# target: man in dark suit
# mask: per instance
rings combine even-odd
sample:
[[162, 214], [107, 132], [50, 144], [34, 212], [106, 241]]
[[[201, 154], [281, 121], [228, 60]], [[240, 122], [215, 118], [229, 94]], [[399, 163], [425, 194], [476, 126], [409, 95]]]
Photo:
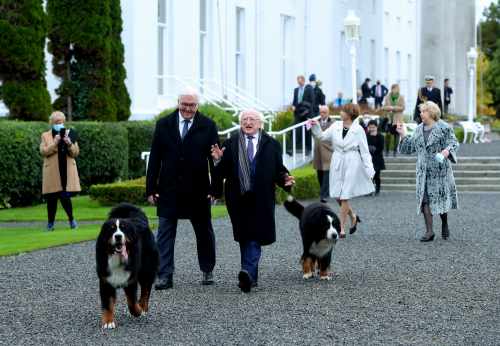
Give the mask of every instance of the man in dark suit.
[[[240, 120], [241, 130], [226, 141], [220, 150], [216, 144], [212, 149], [212, 156], [216, 164], [216, 179], [220, 182], [225, 179], [224, 188], [226, 205], [232, 223], [234, 240], [239, 243], [241, 256], [241, 269], [238, 276], [238, 285], [243, 292], [248, 293], [258, 283], [258, 266], [261, 255], [261, 246], [272, 244], [276, 241], [275, 222], [275, 203], [276, 184], [282, 188], [291, 187], [294, 183], [294, 178], [288, 175], [288, 171], [284, 166], [282, 160], [282, 152], [280, 144], [263, 130], [263, 115], [255, 110], [247, 110], [240, 113]], [[217, 183], [219, 189], [217, 196], [221, 195], [221, 184]]]
[[[297, 77], [298, 88], [297, 86], [294, 90], [294, 94], [293, 99], [292, 108], [294, 112], [294, 125], [305, 121], [313, 116], [315, 100], [314, 87], [310, 84], [305, 85], [305, 78], [302, 74]], [[302, 133], [301, 129], [296, 129], [296, 149], [302, 149]], [[311, 146], [311, 135], [306, 130], [306, 135], [305, 139], [306, 145], [306, 150], [310, 152]]]
[[381, 84], [380, 80], [377, 80], [376, 85], [372, 86], [371, 91], [371, 96], [374, 97], [375, 101], [375, 108], [377, 109], [381, 107], [382, 107], [383, 100], [386, 95], [387, 95], [388, 91], [387, 87]]
[[362, 92], [361, 98], [359, 101], [360, 104], [365, 104], [365, 106], [368, 102], [367, 99], [371, 97], [371, 92], [370, 83], [371, 79], [367, 77], [361, 87], [361, 94]]
[[158, 120], [154, 133], [147, 172], [146, 191], [149, 202], [157, 205], [157, 214], [159, 218], [157, 241], [160, 254], [160, 267], [156, 286], [157, 290], [173, 288], [174, 258], [174, 246], [178, 219], [190, 219], [196, 235], [199, 266], [202, 272], [202, 285], [214, 284], [212, 272], [216, 261], [215, 244], [215, 238], [211, 222], [211, 198], [213, 191], [210, 174], [213, 169], [213, 161], [211, 155], [211, 146], [218, 142], [218, 135], [216, 126], [214, 122], [197, 111], [198, 105], [198, 98], [196, 90], [188, 89], [179, 96], [178, 103], [178, 109], [167, 117]]
[[442, 118], [445, 118], [445, 115], [448, 114], [448, 109], [449, 105], [451, 102], [451, 95], [453, 94], [453, 90], [449, 85], [449, 79], [447, 78], [445, 79], [444, 80], [444, 113], [442, 114]]
[[443, 110], [443, 106], [441, 96], [441, 92], [438, 88], [434, 87], [434, 76], [426, 75], [425, 80], [426, 86], [419, 89], [417, 97], [417, 102], [415, 107], [413, 119], [419, 124], [421, 123], [420, 112], [419, 106], [426, 101], [431, 101], [437, 104], [440, 109], [442, 114]]

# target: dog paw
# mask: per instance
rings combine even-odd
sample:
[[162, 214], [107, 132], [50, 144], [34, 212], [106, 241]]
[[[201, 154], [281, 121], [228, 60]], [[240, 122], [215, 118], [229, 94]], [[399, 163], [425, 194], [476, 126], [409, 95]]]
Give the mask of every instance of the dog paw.
[[323, 280], [328, 281], [332, 280], [332, 277], [328, 275], [324, 276], [320, 276], [320, 280]]
[[309, 273], [304, 273], [303, 275], [303, 279], [306, 280], [307, 280], [313, 277], [313, 273], [311, 272]]
[[105, 330], [115, 329], [116, 327], [116, 325], [114, 321], [110, 321], [112, 322], [105, 323], [102, 325], [102, 329]]

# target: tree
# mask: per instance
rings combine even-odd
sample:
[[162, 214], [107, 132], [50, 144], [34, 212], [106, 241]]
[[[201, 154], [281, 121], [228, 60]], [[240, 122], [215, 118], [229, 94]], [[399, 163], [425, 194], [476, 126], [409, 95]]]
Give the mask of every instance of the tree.
[[492, 60], [493, 56], [495, 52], [499, 46], [498, 37], [500, 37], [500, 0], [495, 3], [491, 3], [489, 7], [485, 9], [483, 13], [485, 20], [480, 23], [480, 28], [479, 32], [480, 36], [478, 41], [481, 42], [481, 48], [489, 60]]
[[125, 73], [123, 66], [123, 46], [120, 39], [121, 27], [121, 14], [119, 1], [111, 0], [48, 0], [47, 10], [50, 18], [49, 37], [50, 41], [49, 50], [53, 55], [53, 71], [61, 80], [61, 85], [56, 91], [59, 97], [55, 102], [54, 106], [63, 109], [76, 120], [85, 119], [106, 121], [127, 120], [129, 115], [130, 100], [124, 83]]
[[476, 80], [477, 89], [476, 87], [476, 100], [477, 98], [476, 113], [479, 115], [495, 116], [495, 109], [491, 107], [493, 100], [491, 93], [485, 86], [482, 82], [482, 78], [489, 73], [489, 61], [481, 50], [479, 49], [478, 54]]
[[44, 52], [47, 23], [41, 0], [0, 0], [0, 79], [2, 83], [1, 96], [9, 111], [11, 118], [26, 120], [47, 120], [51, 110], [50, 97], [46, 86]]
[[121, 40], [122, 26], [122, 22], [120, 0], [111, 0], [111, 4], [110, 9], [112, 26], [111, 33], [111, 60], [112, 82], [112, 90], [116, 106], [117, 114], [117, 120], [122, 121], [128, 120], [130, 116], [130, 109], [131, 101], [125, 85], [126, 73], [124, 66], [124, 48]]

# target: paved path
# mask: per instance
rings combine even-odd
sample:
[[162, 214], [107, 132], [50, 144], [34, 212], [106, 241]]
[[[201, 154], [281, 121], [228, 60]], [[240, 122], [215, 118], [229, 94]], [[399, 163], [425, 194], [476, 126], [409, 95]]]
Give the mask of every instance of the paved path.
[[214, 222], [217, 237], [218, 261], [215, 272], [216, 286], [202, 288], [195, 253], [194, 235], [190, 225], [184, 221], [180, 225], [176, 247], [175, 289], [153, 293], [150, 314], [144, 318], [134, 319], [127, 314], [123, 294], [119, 294], [119, 302], [116, 314], [118, 329], [102, 333], [99, 328], [100, 311], [94, 257], [94, 241], [16, 256], [0, 258], [0, 344], [15, 345], [64, 344], [150, 345], [185, 344], [210, 345], [233, 344], [385, 344], [443, 345], [500, 344], [500, 217], [500, 199], [497, 194], [465, 194], [460, 197], [461, 209], [450, 214], [451, 240], [445, 242], [439, 238], [430, 244], [422, 244], [415, 240], [423, 230], [423, 219], [415, 214], [414, 193], [382, 193], [378, 198], [368, 197], [355, 200], [354, 205], [363, 221], [358, 232], [337, 244], [333, 264], [335, 275], [331, 282], [303, 281], [299, 269], [300, 240], [296, 221], [279, 206], [277, 210], [278, 240], [274, 245], [264, 248], [259, 287], [249, 295], [242, 294], [236, 286], [239, 257], [238, 249], [232, 238], [228, 218], [219, 219]]

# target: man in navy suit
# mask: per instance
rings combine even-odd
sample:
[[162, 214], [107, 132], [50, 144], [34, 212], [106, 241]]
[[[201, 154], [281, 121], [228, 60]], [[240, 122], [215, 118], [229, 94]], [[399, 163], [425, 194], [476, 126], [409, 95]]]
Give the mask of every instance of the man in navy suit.
[[439, 88], [434, 87], [434, 77], [430, 75], [426, 75], [425, 80], [426, 86], [419, 89], [417, 97], [417, 102], [415, 107], [413, 119], [419, 124], [421, 123], [419, 105], [427, 101], [431, 101], [437, 104], [441, 110], [441, 114], [443, 114], [443, 105], [441, 97], [441, 92]]
[[371, 96], [374, 97], [375, 101], [375, 107], [376, 109], [382, 107], [383, 100], [386, 95], [387, 95], [388, 91], [387, 87], [381, 84], [380, 80], [377, 80], [376, 85], [372, 86], [371, 91]]
[[[313, 109], [315, 102], [315, 94], [313, 86], [310, 84], [305, 84], [305, 78], [302, 74], [297, 77], [298, 88], [297, 86], [294, 90], [294, 94], [293, 99], [292, 108], [294, 112], [294, 125], [305, 121], [313, 116]], [[302, 149], [302, 133], [301, 129], [296, 129], [296, 149]], [[308, 151], [310, 151], [311, 145], [311, 137], [310, 132], [306, 131], [306, 147]]]

